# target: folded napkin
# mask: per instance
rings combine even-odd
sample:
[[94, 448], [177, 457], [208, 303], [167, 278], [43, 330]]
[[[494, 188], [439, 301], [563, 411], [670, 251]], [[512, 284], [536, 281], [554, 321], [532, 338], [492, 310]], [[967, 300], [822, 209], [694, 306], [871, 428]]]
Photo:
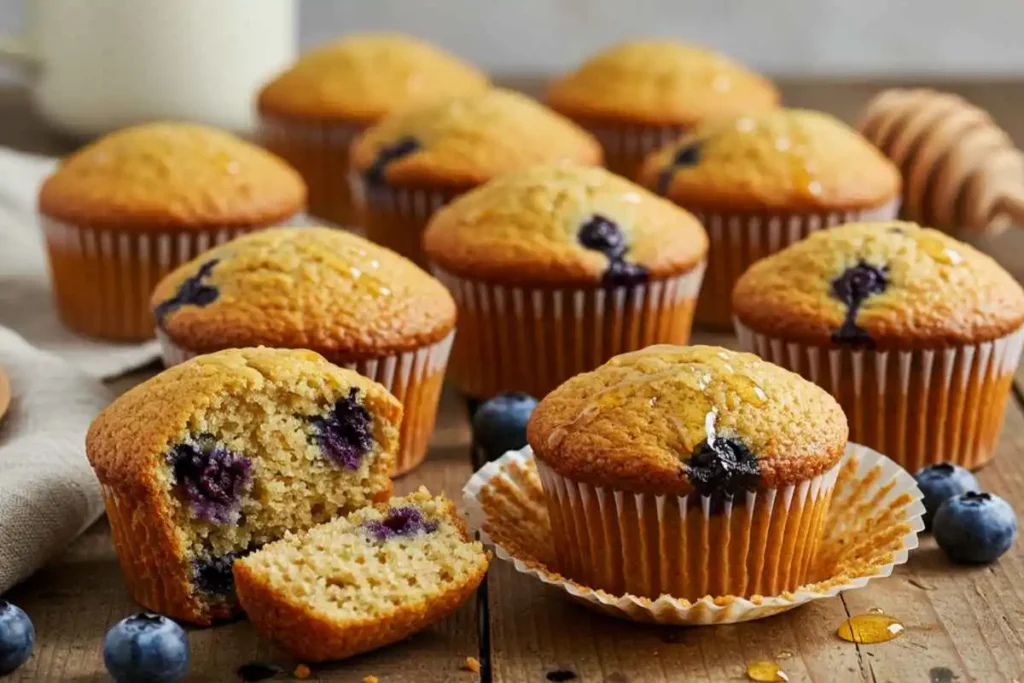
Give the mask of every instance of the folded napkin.
[[91, 420], [111, 400], [111, 393], [100, 382], [53, 354], [35, 348], [10, 329], [0, 326], [0, 366], [10, 379], [12, 398], [10, 409], [0, 421], [0, 595], [65, 549], [69, 543], [100, 516], [103, 505], [98, 483], [85, 456], [84, 438]]
[[104, 378], [116, 376], [146, 364], [158, 357], [158, 346], [154, 341], [137, 344], [115, 344], [86, 339], [68, 330], [60, 323], [52, 301], [43, 242], [36, 209], [37, 192], [42, 181], [55, 165], [54, 159], [27, 155], [0, 147], [0, 323], [15, 330], [34, 346], [51, 352], [72, 363], [91, 376]]

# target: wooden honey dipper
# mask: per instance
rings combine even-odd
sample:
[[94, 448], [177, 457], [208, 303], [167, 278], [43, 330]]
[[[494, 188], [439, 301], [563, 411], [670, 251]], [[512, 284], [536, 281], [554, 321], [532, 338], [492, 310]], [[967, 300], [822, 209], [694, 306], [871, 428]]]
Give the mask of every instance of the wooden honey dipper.
[[924, 89], [892, 89], [881, 92], [870, 101], [858, 126], [861, 133], [878, 147], [900, 168], [903, 178], [903, 215], [916, 222], [950, 231], [1000, 231], [1010, 224], [1024, 225], [1024, 155], [1014, 145], [1008, 134], [997, 125], [986, 111], [955, 95]]

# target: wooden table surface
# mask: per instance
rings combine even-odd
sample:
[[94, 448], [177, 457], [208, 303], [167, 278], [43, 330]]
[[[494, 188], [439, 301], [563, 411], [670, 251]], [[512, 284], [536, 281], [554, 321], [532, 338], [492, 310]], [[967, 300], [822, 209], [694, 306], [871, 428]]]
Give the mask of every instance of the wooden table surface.
[[[372, 673], [383, 683], [485, 682], [520, 683], [573, 680], [588, 683], [652, 683], [684, 681], [743, 681], [746, 663], [761, 659], [777, 660], [791, 681], [954, 682], [1024, 681], [1024, 540], [993, 566], [966, 568], [951, 565], [926, 535], [919, 549], [889, 578], [832, 599], [818, 601], [768, 620], [732, 626], [673, 628], [640, 625], [596, 615], [496, 560], [479, 595], [446, 621], [394, 646], [337, 664], [314, 668], [312, 680], [358, 683]], [[37, 627], [37, 649], [32, 661], [5, 681], [105, 681], [101, 650], [105, 630], [117, 620], [139, 609], [124, 590], [106, 523], [101, 521], [68, 548], [67, 553], [5, 597], [26, 609]], [[397, 482], [401, 492], [423, 484], [457, 498], [472, 470], [466, 409], [454, 392], [446, 391], [429, 459], [422, 468]], [[237, 681], [236, 668], [251, 661], [287, 662], [243, 620], [228, 625], [191, 631], [192, 663], [189, 681]], [[1024, 512], [1024, 374], [1019, 374], [997, 458], [978, 475], [984, 487], [1006, 498]], [[32, 114], [22, 90], [0, 90], [0, 144], [53, 154], [67, 149], [68, 143], [50, 136]], [[851, 121], [880, 83], [783, 83], [787, 103], [831, 111]], [[1024, 82], [942, 83], [990, 109], [1019, 142], [1024, 135]], [[905, 635], [886, 644], [857, 646], [840, 640], [833, 634], [843, 619], [878, 606], [905, 623]], [[120, 391], [153, 373], [152, 368], [110, 382]], [[732, 337], [696, 332], [695, 341], [733, 345]], [[484, 668], [478, 675], [461, 668], [469, 655], [480, 659]]]

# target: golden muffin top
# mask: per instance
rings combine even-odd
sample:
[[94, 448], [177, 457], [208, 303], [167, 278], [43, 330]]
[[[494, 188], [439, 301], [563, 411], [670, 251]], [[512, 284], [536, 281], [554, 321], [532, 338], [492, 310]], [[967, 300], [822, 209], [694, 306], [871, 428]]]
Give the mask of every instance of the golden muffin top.
[[291, 67], [266, 85], [258, 95], [257, 105], [262, 114], [298, 119], [349, 122], [365, 126], [401, 108], [423, 104], [431, 101], [478, 92], [488, 87], [488, 78], [483, 72], [436, 46], [411, 36], [395, 33], [366, 33], [347, 36], [306, 53]]
[[598, 166], [602, 161], [601, 147], [593, 137], [575, 124], [524, 95], [503, 89], [492, 89], [478, 94], [400, 112], [384, 119], [357, 138], [352, 145], [352, 166], [371, 184], [386, 183], [409, 187], [443, 188], [461, 191], [487, 181], [500, 174], [542, 163], [574, 162]]
[[863, 346], [885, 348], [934, 348], [954, 344], [972, 344], [995, 339], [1017, 330], [1024, 321], [1024, 289], [990, 257], [938, 231], [911, 223], [893, 221], [881, 223], [856, 223], [814, 233], [810, 237], [754, 264], [738, 281], [733, 293], [733, 308], [740, 322], [758, 332], [816, 345]]
[[521, 283], [562, 285], [627, 284], [632, 278], [663, 278], [691, 270], [704, 260], [709, 243], [701, 225], [690, 214], [639, 186], [600, 168], [567, 164], [537, 166], [503, 175], [465, 194], [435, 214], [425, 232], [424, 245], [429, 258], [446, 271], [471, 279], [513, 284]]
[[454, 328], [456, 315], [455, 303], [443, 285], [408, 260], [387, 249], [340, 229], [309, 227], [284, 227], [264, 230], [240, 237], [206, 252], [164, 277], [151, 296], [151, 305], [159, 326], [172, 341], [191, 351], [202, 353], [224, 348], [262, 345], [314, 349], [337, 363], [400, 353], [440, 341]]
[[647, 159], [641, 172], [641, 183], [693, 211], [735, 212], [839, 210], [854, 210], [881, 207], [899, 198], [901, 179], [899, 170], [878, 150], [855, 131], [830, 115], [808, 110], [789, 109], [742, 116], [726, 121], [708, 122], [678, 141], [654, 153]]
[[528, 441], [537, 457], [567, 479], [626, 491], [682, 495], [695, 491], [705, 495], [740, 493], [745, 490], [778, 488], [824, 474], [841, 459], [848, 437], [848, 423], [838, 403], [824, 390], [797, 375], [750, 354], [730, 351], [718, 347], [657, 345], [615, 357], [593, 371], [572, 378], [546, 396], [535, 409], [528, 426]]
[[665, 39], [624, 42], [606, 49], [585, 62], [575, 71], [556, 80], [549, 89], [548, 101], [554, 109], [574, 118], [617, 123], [640, 123], [652, 125], [674, 125], [688, 127], [709, 119], [773, 109], [779, 104], [779, 93], [770, 81], [719, 53], [702, 47]]
[[39, 194], [39, 210], [47, 216], [76, 225], [147, 230], [253, 226], [272, 224], [290, 217], [305, 208], [306, 188], [299, 174], [275, 156], [228, 133], [199, 125], [176, 123], [152, 123], [120, 130], [93, 142], [67, 158], [45, 181]]
[[350, 394], [352, 388], [359, 388], [360, 402], [382, 425], [377, 437], [387, 437], [389, 450], [380, 457], [391, 458], [397, 445], [397, 427], [402, 417], [402, 405], [383, 386], [353, 371], [337, 367], [313, 351], [262, 348], [226, 350], [192, 359], [168, 369], [127, 391], [104, 409], [91, 424], [86, 439], [86, 449], [89, 460], [100, 482], [113, 484], [122, 489], [165, 489], [167, 480], [159, 472], [166, 467], [166, 457], [169, 447], [182, 438], [183, 430], [194, 427], [190, 422], [197, 412], [213, 411], [225, 395], [237, 396], [262, 392], [269, 393], [282, 387], [295, 396], [295, 405], [323, 403], [329, 405]]

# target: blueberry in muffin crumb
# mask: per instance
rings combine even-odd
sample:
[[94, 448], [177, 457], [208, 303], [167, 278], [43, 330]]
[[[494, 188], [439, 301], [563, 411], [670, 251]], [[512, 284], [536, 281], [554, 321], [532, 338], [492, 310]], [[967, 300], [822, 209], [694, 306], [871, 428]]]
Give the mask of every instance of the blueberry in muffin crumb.
[[319, 441], [323, 455], [337, 467], [352, 470], [358, 469], [364, 456], [371, 450], [373, 444], [372, 431], [372, 419], [367, 409], [357, 402], [359, 391], [357, 387], [352, 387], [348, 395], [338, 400], [329, 414], [325, 417], [316, 417], [312, 420], [317, 433], [315, 438]]
[[387, 516], [382, 520], [376, 520], [365, 522], [362, 526], [367, 532], [377, 540], [384, 541], [397, 537], [410, 537], [422, 533], [431, 533], [437, 530], [439, 523], [432, 521], [427, 521], [420, 510], [411, 506], [402, 507], [389, 509]]
[[212, 436], [204, 435], [192, 442], [181, 443], [173, 447], [166, 457], [173, 471], [175, 485], [181, 489], [186, 500], [190, 503], [193, 514], [200, 520], [222, 524], [235, 521], [243, 494], [251, 482], [251, 463], [249, 459], [216, 443]]
[[609, 258], [609, 265], [602, 278], [602, 284], [607, 287], [632, 286], [646, 282], [648, 275], [647, 269], [638, 264], [628, 263], [624, 260], [628, 249], [622, 230], [617, 223], [603, 216], [595, 214], [579, 228], [577, 237], [581, 245], [588, 249], [601, 252]]
[[203, 283], [203, 280], [211, 274], [215, 266], [219, 263], [219, 259], [212, 259], [202, 264], [194, 275], [186, 279], [173, 297], [159, 304], [154, 311], [154, 315], [159, 324], [163, 322], [169, 314], [186, 305], [205, 306], [214, 302], [219, 297], [219, 290], [215, 287]]
[[886, 266], [876, 267], [861, 260], [857, 265], [846, 269], [841, 275], [831, 282], [831, 294], [847, 306], [847, 311], [841, 327], [832, 333], [832, 340], [836, 343], [856, 346], [873, 347], [874, 342], [867, 332], [856, 325], [856, 318], [864, 301], [873, 295], [884, 292], [888, 285]]
[[757, 488], [760, 476], [760, 467], [758, 461], [746, 445], [737, 439], [726, 436], [700, 442], [686, 462], [686, 477], [701, 496], [721, 496], [729, 498], [736, 494]]
[[411, 137], [403, 137], [397, 141], [380, 149], [371, 166], [364, 171], [364, 175], [367, 182], [374, 185], [380, 185], [384, 183], [384, 176], [387, 165], [419, 150], [422, 146], [419, 141]]

